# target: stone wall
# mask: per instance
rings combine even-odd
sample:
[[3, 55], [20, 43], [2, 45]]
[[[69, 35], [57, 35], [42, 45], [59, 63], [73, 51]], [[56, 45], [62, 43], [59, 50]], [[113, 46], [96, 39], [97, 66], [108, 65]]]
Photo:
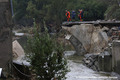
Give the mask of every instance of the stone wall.
[[11, 18], [12, 20], [11, 13], [10, 4], [9, 0], [0, 0], [0, 67], [3, 68], [8, 68], [9, 63], [11, 63], [12, 57], [12, 38], [11, 33], [12, 29], [11, 28], [12, 22]]

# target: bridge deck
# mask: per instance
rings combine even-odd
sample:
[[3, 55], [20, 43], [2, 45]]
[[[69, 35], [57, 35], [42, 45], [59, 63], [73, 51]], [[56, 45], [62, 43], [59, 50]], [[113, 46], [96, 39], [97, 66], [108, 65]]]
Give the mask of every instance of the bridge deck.
[[120, 21], [87, 21], [77, 22], [79, 21], [74, 22], [70, 21], [71, 22], [63, 22], [62, 25], [65, 26], [80, 25], [81, 24], [92, 24], [96, 25], [109, 26], [120, 26]]

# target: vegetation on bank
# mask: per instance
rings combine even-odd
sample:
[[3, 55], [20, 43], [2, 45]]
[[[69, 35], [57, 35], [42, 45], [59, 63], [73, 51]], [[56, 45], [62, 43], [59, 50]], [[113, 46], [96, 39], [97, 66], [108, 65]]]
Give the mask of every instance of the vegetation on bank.
[[[65, 12], [66, 8], [67, 9], [71, 12], [73, 10], [75, 10], [78, 15], [78, 9], [83, 9], [84, 13], [84, 19], [85, 21], [92, 20], [101, 20], [106, 19], [106, 20], [115, 18], [116, 19], [120, 19], [119, 12], [120, 14], [119, 0], [13, 0], [14, 14], [13, 18], [14, 18], [16, 23], [18, 23], [26, 25], [27, 23], [31, 23], [33, 18], [36, 18], [36, 22], [43, 26], [43, 19], [46, 22], [47, 26], [52, 27], [54, 26], [56, 29], [60, 29], [60, 26], [63, 21], [66, 21]], [[78, 20], [77, 16], [76, 19], [77, 20]]]

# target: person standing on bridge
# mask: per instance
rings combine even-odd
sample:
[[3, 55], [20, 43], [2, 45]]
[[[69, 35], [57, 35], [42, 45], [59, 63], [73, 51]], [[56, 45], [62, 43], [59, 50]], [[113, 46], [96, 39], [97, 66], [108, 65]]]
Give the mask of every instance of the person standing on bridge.
[[73, 9], [72, 12], [72, 20], [75, 20], [76, 13]]
[[80, 10], [79, 8], [79, 12], [78, 16], [81, 22], [82, 20], [83, 22], [83, 10], [82, 9]]
[[67, 21], [71, 21], [70, 17], [70, 13], [67, 9], [66, 12]]

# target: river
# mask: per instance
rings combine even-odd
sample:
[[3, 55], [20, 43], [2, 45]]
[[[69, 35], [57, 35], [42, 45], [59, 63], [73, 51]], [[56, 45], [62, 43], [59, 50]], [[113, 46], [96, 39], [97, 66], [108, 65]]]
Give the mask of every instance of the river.
[[[114, 77], [109, 74], [111, 73], [99, 72], [93, 71], [93, 70], [83, 65], [82, 62], [83, 57], [75, 55], [75, 51], [66, 51], [64, 52], [66, 59], [67, 57], [68, 63], [68, 67], [70, 71], [68, 72], [66, 76], [68, 78], [65, 80], [118, 80], [117, 77]], [[23, 49], [27, 41], [25, 40], [27, 40], [26, 36], [21, 37], [19, 40], [18, 38], [18, 42], [22, 45]]]
[[71, 51], [66, 51], [65, 54], [67, 57], [68, 61], [68, 65], [70, 72], [68, 72], [66, 76], [68, 78], [65, 80], [118, 80], [117, 77], [114, 77], [109, 74], [111, 73], [102, 72], [98, 72], [94, 71], [91, 69], [90, 69], [82, 64], [82, 59], [83, 57], [72, 54], [75, 52]]

